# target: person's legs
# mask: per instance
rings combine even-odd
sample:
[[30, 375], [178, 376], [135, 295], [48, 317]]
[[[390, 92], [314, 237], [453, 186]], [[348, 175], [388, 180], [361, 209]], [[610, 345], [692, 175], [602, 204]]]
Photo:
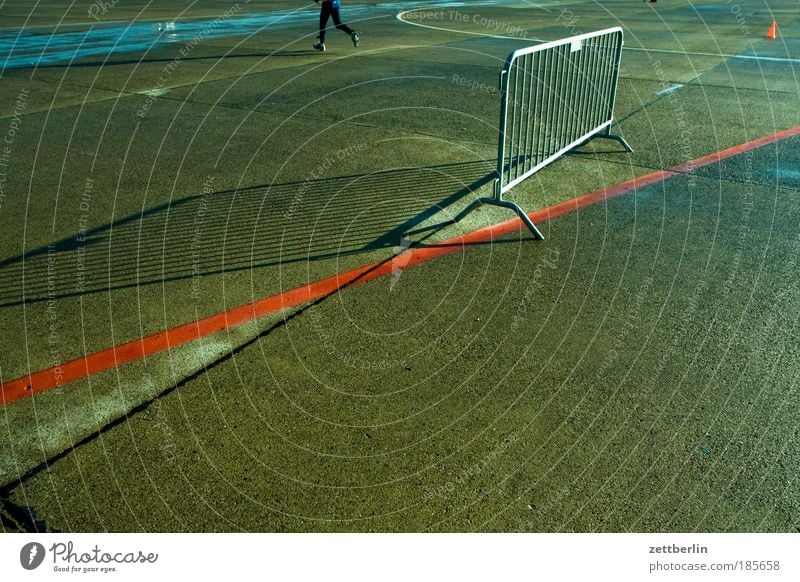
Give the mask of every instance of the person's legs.
[[[319, 39], [321, 44], [324, 44], [325, 40], [325, 35], [326, 31], [327, 23], [331, 15], [332, 11], [331, 5], [329, 1], [323, 1], [321, 4], [320, 18], [319, 29]], [[335, 18], [334, 22], [336, 23], [336, 19], [338, 18], [338, 9], [337, 12], [337, 16], [333, 17]]]
[[335, 27], [349, 35], [355, 47], [358, 47], [360, 42], [360, 38], [357, 32], [354, 31], [341, 21], [338, 7], [332, 7], [331, 12]]
[[331, 14], [333, 18], [334, 24], [337, 29], [342, 31], [349, 35], [353, 35], [353, 30], [349, 28], [346, 24], [342, 23], [339, 12], [339, 8], [331, 8]]

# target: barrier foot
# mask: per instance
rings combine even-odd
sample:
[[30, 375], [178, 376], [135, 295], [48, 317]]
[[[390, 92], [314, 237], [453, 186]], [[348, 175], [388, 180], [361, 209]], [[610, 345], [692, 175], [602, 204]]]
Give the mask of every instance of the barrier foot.
[[491, 199], [491, 203], [500, 206], [514, 210], [534, 235], [536, 239], [543, 241], [544, 237], [525, 212], [515, 203], [503, 200], [499, 200]]
[[621, 136], [616, 134], [606, 133], [607, 134], [602, 134], [598, 137], [603, 137], [615, 140], [619, 142], [625, 148], [627, 152], [632, 153], [633, 150], [626, 140]]
[[510, 209], [515, 211], [523, 222], [531, 231], [537, 240], [544, 240], [544, 237], [536, 226], [522, 209], [515, 203], [508, 201], [495, 198], [478, 198], [472, 202], [449, 222], [453, 223], [457, 223], [467, 215], [480, 206], [486, 204], [498, 206]]

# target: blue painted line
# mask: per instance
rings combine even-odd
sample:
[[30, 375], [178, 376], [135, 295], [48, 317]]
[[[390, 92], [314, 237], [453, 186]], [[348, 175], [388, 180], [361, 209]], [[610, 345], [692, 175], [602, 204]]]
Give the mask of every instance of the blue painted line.
[[45, 34], [24, 29], [16, 30], [6, 29], [0, 32], [0, 69], [24, 68], [65, 63], [85, 57], [107, 56], [120, 53], [142, 52], [175, 44], [197, 43], [205, 40], [235, 36], [245, 36], [276, 26], [316, 20], [317, 15], [308, 11], [288, 11], [284, 12], [255, 13], [224, 19], [192, 20], [169, 22], [135, 22], [124, 25], [105, 26], [99, 23], [86, 30]]
[[[237, 36], [246, 36], [273, 28], [302, 23], [309, 27], [309, 34], [314, 34], [319, 12], [315, 7], [234, 15], [227, 18], [185, 19], [168, 22], [145, 20], [131, 22], [85, 23], [88, 29], [75, 31], [73, 24], [49, 28], [40, 26], [25, 28], [0, 28], [0, 70], [63, 64], [87, 57], [107, 57], [114, 54], [143, 52], [176, 44], [196, 43], [205, 40]], [[348, 21], [394, 16], [398, 11], [422, 7], [450, 8], [500, 5], [512, 3], [507, 0], [486, 0], [482, 2], [441, 1], [437, 3], [429, 1], [416, 2], [395, 2], [376, 5], [366, 4], [347, 4], [342, 16]]]
[[[309, 34], [313, 33], [318, 16], [315, 8], [242, 14], [228, 18], [198, 19], [192, 18], [169, 22], [159, 22], [148, 20], [132, 22], [83, 23], [88, 29], [75, 31], [75, 23], [52, 27], [40, 26], [0, 29], [0, 70], [64, 64], [87, 57], [107, 57], [115, 54], [144, 52], [165, 47], [170, 45], [237, 36], [246, 36], [273, 28], [301, 23], [309, 27]], [[488, 0], [471, 2], [426, 0], [417, 2], [394, 2], [376, 5], [360, 4], [347, 4], [344, 16], [346, 20], [356, 21], [366, 19], [394, 16], [396, 12], [466, 7], [475, 8], [491, 6], [513, 6], [516, 0]], [[690, 52], [640, 47], [624, 47], [628, 50], [663, 53], [688, 54], [747, 60], [795, 64], [800, 60], [789, 56], [784, 57], [744, 53], [736, 55]], [[548, 11], [548, 3], [541, 4], [528, 0], [524, 4]], [[436, 29], [416, 22], [405, 23]], [[480, 36], [491, 35], [449, 30]], [[520, 39], [493, 35], [497, 38]]]

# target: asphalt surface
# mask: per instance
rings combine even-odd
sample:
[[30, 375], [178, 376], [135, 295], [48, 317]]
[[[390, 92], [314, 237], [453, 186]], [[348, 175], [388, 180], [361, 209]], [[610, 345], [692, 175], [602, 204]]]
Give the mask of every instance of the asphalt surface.
[[[536, 243], [523, 231], [464, 250], [2, 407], [0, 454], [4, 530], [91, 531], [796, 531], [800, 526], [797, 388], [800, 225], [800, 139], [793, 136], [540, 224], [547, 240]], [[315, 6], [208, 3], [194, 7], [121, 3], [99, 17], [52, 3], [33, 12], [25, 2], [4, 4], [0, 42], [7, 60], [0, 92], [0, 131], [11, 138], [0, 215], [0, 322], [4, 331], [0, 375], [2, 382], [392, 256], [408, 247], [419, 248], [512, 217], [501, 209], [482, 208], [457, 225], [432, 228], [490, 189], [497, 145], [497, 74], [506, 55], [515, 48], [609, 26], [623, 26], [626, 37], [614, 127], [635, 147], [631, 155], [600, 139], [544, 169], [512, 192], [529, 212], [799, 125], [800, 16], [794, 2], [738, 2], [739, 13], [721, 1], [700, 3], [543, 2], [538, 5], [491, 2], [408, 12], [413, 3], [344, 4], [343, 15], [363, 36], [359, 49], [333, 30], [324, 55], [313, 51]], [[779, 39], [763, 39], [773, 18], [779, 22]], [[32, 69], [30, 51], [45, 56]]]

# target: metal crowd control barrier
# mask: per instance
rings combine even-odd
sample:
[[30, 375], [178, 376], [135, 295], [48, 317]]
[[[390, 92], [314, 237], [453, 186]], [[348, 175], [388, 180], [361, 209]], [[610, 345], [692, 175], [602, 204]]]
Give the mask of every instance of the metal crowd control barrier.
[[611, 133], [623, 42], [623, 29], [616, 27], [513, 51], [507, 59], [500, 79], [501, 103], [497, 174], [493, 197], [476, 199], [455, 218], [454, 223], [483, 203], [509, 208], [515, 211], [538, 239], [543, 240], [543, 236], [524, 211], [515, 203], [504, 199], [503, 194], [564, 154], [595, 137], [616, 139], [631, 153], [631, 147], [622, 137]]

